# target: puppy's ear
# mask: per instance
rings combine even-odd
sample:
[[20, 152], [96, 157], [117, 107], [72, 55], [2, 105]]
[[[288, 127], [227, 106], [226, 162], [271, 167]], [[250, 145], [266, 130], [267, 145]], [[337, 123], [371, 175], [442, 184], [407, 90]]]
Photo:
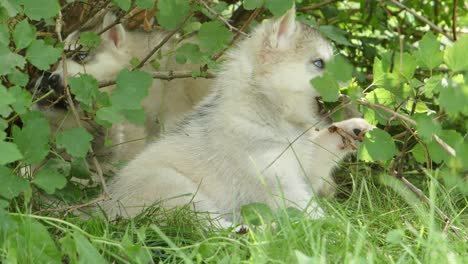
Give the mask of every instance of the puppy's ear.
[[[102, 34], [103, 39], [111, 42], [118, 48], [120, 48], [125, 41], [126, 39], [126, 31], [122, 25], [121, 24], [117, 24], [112, 27]], [[111, 25], [115, 23], [116, 19], [117, 19], [115, 15], [109, 12], [104, 16], [103, 21], [102, 29], [104, 29]]]
[[296, 21], [295, 23], [296, 11], [294, 4], [293, 7], [289, 10], [281, 17], [274, 22], [273, 29], [274, 36], [276, 37], [275, 43], [276, 48], [283, 49], [288, 48], [292, 42], [292, 38], [296, 30]]

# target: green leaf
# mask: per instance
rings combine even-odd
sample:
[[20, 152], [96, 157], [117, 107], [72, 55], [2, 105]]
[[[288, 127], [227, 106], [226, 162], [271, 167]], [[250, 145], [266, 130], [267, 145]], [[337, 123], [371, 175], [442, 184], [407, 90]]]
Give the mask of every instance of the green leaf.
[[64, 148], [68, 153], [74, 157], [82, 158], [85, 157], [88, 151], [91, 146], [91, 142], [93, 138], [91, 134], [89, 134], [82, 126], [77, 128], [73, 128], [57, 133], [56, 139], [56, 143], [58, 147]]
[[52, 47], [48, 45], [42, 40], [33, 40], [26, 52], [26, 57], [30, 63], [37, 67], [37, 68], [41, 70], [45, 70], [49, 69], [50, 65], [54, 64], [58, 60], [61, 55], [61, 49]]
[[0, 5], [3, 6], [6, 10], [10, 18], [15, 16], [22, 11], [22, 9], [18, 2], [20, 1], [3, 0], [0, 0]]
[[30, 112], [20, 117], [22, 118], [23, 124], [22, 130], [16, 126], [13, 127], [13, 140], [20, 150], [24, 157], [24, 161], [28, 164], [38, 163], [44, 159], [49, 152], [49, 146], [48, 146], [50, 134], [50, 127], [48, 122], [46, 118], [44, 118], [42, 114], [38, 112]]
[[273, 219], [273, 213], [272, 209], [265, 204], [261, 203], [252, 203], [250, 204], [241, 206], [241, 214], [243, 218], [244, 221], [250, 224], [257, 225], [262, 225], [260, 224], [271, 222]]
[[90, 263], [97, 264], [107, 264], [107, 263], [96, 248], [87, 240], [84, 236], [77, 232], [75, 232], [73, 236], [78, 254], [79, 256], [79, 264], [86, 264]]
[[213, 21], [209, 22], [203, 23], [199, 31], [198, 35], [200, 43], [200, 47], [204, 50], [210, 53], [214, 53], [218, 52], [222, 50], [229, 44], [233, 37], [232, 33], [226, 28], [217, 21]]
[[22, 193], [30, 189], [29, 183], [28, 181], [13, 174], [13, 172], [9, 169], [4, 167], [0, 167], [0, 196], [1, 196], [8, 200], [16, 197]]
[[319, 26], [319, 30], [322, 34], [338, 44], [349, 46], [353, 46], [352, 45], [348, 40], [346, 36], [346, 32], [334, 26], [329, 25], [325, 25], [323, 26]]
[[[417, 63], [416, 61], [411, 54], [407, 53], [403, 53], [402, 60], [400, 66], [400, 54], [398, 51], [395, 55], [394, 60], [394, 68], [393, 72], [397, 74], [402, 74], [400, 75], [407, 79], [405, 80], [411, 80], [417, 67]], [[400, 68], [401, 65], [401, 70]]]
[[11, 108], [8, 106], [11, 104], [15, 102], [16, 100], [14, 96], [12, 96], [4, 86], [0, 84], [0, 116], [8, 117], [8, 116], [11, 112]]
[[426, 33], [419, 43], [419, 49], [415, 53], [419, 61], [424, 68], [432, 69], [440, 65], [443, 61], [443, 54], [440, 48], [440, 44], [435, 35], [429, 31], [430, 32]]
[[417, 132], [420, 138], [427, 142], [431, 140], [433, 135], [438, 135], [440, 134], [442, 130], [441, 125], [437, 122], [430, 116], [424, 114], [414, 115], [414, 119], [417, 123]]
[[0, 46], [8, 47], [7, 46], [9, 45], [10, 41], [10, 35], [9, 30], [6, 24], [0, 24]]
[[382, 58], [382, 61], [375, 57], [373, 67], [373, 76], [374, 78], [373, 83], [376, 85], [384, 86], [389, 87], [393, 87], [397, 85], [398, 83], [398, 77], [393, 74], [389, 73], [389, 69], [387, 68], [387, 64], [390, 65], [390, 61], [388, 64], [384, 59], [386, 58]]
[[142, 100], [148, 95], [148, 88], [153, 84], [153, 79], [151, 75], [146, 72], [140, 71], [130, 71], [125, 69], [118, 74], [116, 81], [117, 85], [116, 88], [111, 95], [111, 99], [112, 105], [121, 109], [140, 109]]
[[442, 88], [442, 82], [443, 76], [439, 75], [434, 75], [429, 78], [424, 80], [424, 87], [423, 91], [425, 96], [429, 98], [431, 98], [434, 94], [435, 93], [439, 93]]
[[15, 85], [21, 86], [24, 87], [28, 84], [29, 80], [29, 76], [16, 69], [15, 69], [7, 76], [9, 81], [10, 82]]
[[30, 218], [22, 218], [17, 220], [18, 226], [18, 231], [10, 238], [10, 242], [17, 243], [17, 256], [19, 260], [19, 263], [29, 263], [33, 255], [34, 259], [33, 263], [61, 263], [61, 255], [45, 226]]
[[28, 91], [17, 86], [13, 86], [15, 87], [11, 87], [9, 91], [10, 95], [14, 97], [16, 101], [13, 103], [11, 105], [16, 112], [21, 115], [26, 114], [29, 108], [31, 107], [32, 103], [32, 97], [30, 93]]
[[136, 125], [142, 126], [144, 125], [146, 120], [146, 116], [145, 112], [143, 108], [139, 108], [141, 109], [123, 110], [122, 112], [127, 120]]
[[395, 98], [393, 94], [387, 90], [382, 88], [377, 88], [365, 95], [366, 100], [367, 100], [371, 103], [380, 104], [390, 106], [394, 103], [394, 98]]
[[336, 102], [338, 99], [340, 94], [339, 91], [339, 86], [338, 84], [329, 72], [325, 72], [322, 76], [319, 76], [311, 80], [311, 83], [314, 89], [317, 90], [322, 97], [323, 101], [330, 102]]
[[168, 30], [172, 30], [176, 29], [179, 24], [180, 24], [189, 13], [190, 9], [189, 0], [159, 0], [157, 3], [158, 10], [156, 13], [156, 17], [159, 23], [164, 29]]
[[452, 47], [448, 47], [445, 51], [444, 57], [445, 61], [450, 68], [455, 72], [460, 71], [467, 71], [468, 69], [468, 59], [466, 59], [466, 52], [468, 49], [468, 34], [464, 34], [456, 41]]
[[88, 32], [90, 31], [86, 32], [80, 33], [79, 42], [81, 44], [85, 47], [89, 49], [93, 49], [98, 47], [101, 43], [101, 37], [95, 32]]
[[177, 63], [181, 64], [185, 64], [188, 60], [191, 63], [198, 64], [196, 63], [201, 63], [203, 58], [203, 53], [201, 53], [200, 48], [197, 44], [191, 43], [186, 43], [181, 46], [181, 47], [177, 49], [176, 54], [176, 59]]
[[120, 113], [119, 109], [118, 109], [114, 107], [103, 107], [96, 112], [96, 117], [101, 120], [104, 121], [108, 122], [111, 124], [116, 124], [124, 121], [125, 120], [124, 116]]
[[23, 157], [18, 148], [14, 143], [6, 142], [0, 142], [0, 165], [3, 165], [22, 159]]
[[243, 3], [244, 8], [247, 10], [253, 10], [257, 8], [262, 7], [265, 1], [266, 0], [244, 0]]
[[[441, 163], [442, 161], [446, 161], [452, 158], [447, 152], [447, 151], [442, 148], [435, 140], [430, 141], [432, 142], [427, 143], [427, 148], [429, 152], [431, 160], [436, 163]], [[457, 131], [453, 130], [443, 130], [440, 135], [440, 138], [446, 143], [453, 148], [460, 144], [463, 144], [464, 138]]]
[[13, 39], [15, 43], [17, 49], [22, 49], [28, 47], [31, 42], [36, 38], [36, 28], [32, 25], [25, 19], [20, 22], [16, 25], [14, 30], [13, 33]]
[[130, 9], [131, 5], [131, 0], [113, 0], [111, 1], [115, 4], [120, 8], [125, 11], [128, 11]]
[[446, 111], [451, 114], [463, 113], [468, 114], [468, 104], [467, 106], [468, 98], [468, 85], [460, 84], [450, 81], [449, 86], [441, 88], [439, 98], [440, 102], [440, 106]]
[[30, 18], [34, 20], [37, 20], [51, 18], [58, 14], [60, 7], [58, 0], [43, 0], [39, 1], [35, 0], [19, 0], [24, 6], [24, 11], [26, 15]]
[[97, 97], [99, 93], [99, 85], [97, 81], [93, 76], [86, 74], [81, 74], [77, 77], [72, 77], [68, 78], [71, 91], [75, 96], [75, 99], [89, 107], [91, 107], [94, 101]]
[[328, 72], [330, 72], [334, 79], [338, 81], [344, 82], [349, 81], [352, 77], [353, 70], [353, 66], [341, 55], [337, 56], [335, 56], [329, 63], [328, 61], [326, 68]]
[[287, 11], [293, 7], [294, 1], [295, 0], [265, 0], [266, 4], [266, 6], [270, 11], [273, 15], [277, 17], [282, 15], [286, 13], [286, 11]]
[[88, 165], [85, 159], [83, 158], [76, 158], [72, 160], [71, 165], [71, 176], [82, 179], [90, 179], [91, 173], [89, 169]]
[[0, 75], [5, 75], [11, 73], [15, 70], [15, 67], [23, 68], [26, 62], [24, 58], [16, 53], [12, 53], [8, 47], [0, 46]]
[[54, 170], [49, 168], [47, 168], [39, 171], [35, 176], [35, 177], [32, 182], [33, 183], [38, 187], [42, 189], [48, 193], [48, 194], [52, 194], [55, 193], [56, 189], [60, 189], [64, 188], [67, 182], [66, 177]]
[[360, 146], [358, 152], [358, 157], [363, 160], [368, 162], [377, 161], [386, 161], [392, 159], [395, 154], [397, 149], [393, 140], [391, 136], [386, 131], [379, 129], [373, 129], [365, 134], [364, 142]]
[[152, 9], [154, 7], [155, 1], [153, 0], [136, 0], [136, 5], [141, 8], [146, 9]]

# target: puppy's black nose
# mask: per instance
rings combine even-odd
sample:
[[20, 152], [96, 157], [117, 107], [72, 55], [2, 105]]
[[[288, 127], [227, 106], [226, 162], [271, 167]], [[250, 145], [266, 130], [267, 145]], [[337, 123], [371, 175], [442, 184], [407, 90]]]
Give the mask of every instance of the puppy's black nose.
[[360, 136], [360, 135], [362, 131], [361, 129], [356, 128], [354, 129], [353, 130], [353, 131], [356, 136]]

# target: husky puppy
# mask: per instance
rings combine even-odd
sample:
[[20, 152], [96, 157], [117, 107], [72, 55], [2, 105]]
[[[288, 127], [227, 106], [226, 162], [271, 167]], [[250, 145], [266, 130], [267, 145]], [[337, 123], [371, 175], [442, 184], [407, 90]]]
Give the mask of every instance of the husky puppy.
[[[175, 79], [171, 81], [154, 80], [153, 85], [143, 103], [147, 118], [145, 127], [141, 127], [125, 122], [110, 129], [107, 136], [119, 146], [112, 150], [115, 160], [127, 160], [133, 158], [135, 154], [141, 151], [146, 144], [144, 138], [151, 139], [157, 136], [162, 129], [161, 124], [168, 129], [173, 126], [182, 115], [193, 107], [207, 92], [210, 80], [202, 79]], [[130, 66], [130, 60], [135, 59], [141, 60], [164, 38], [167, 33], [160, 31], [154, 31], [150, 33], [137, 31], [126, 31], [122, 24], [117, 24], [101, 35], [102, 40], [100, 45], [95, 49], [90, 51], [77, 51], [72, 58], [66, 60], [67, 76], [75, 76], [82, 73], [93, 75], [100, 82], [114, 81], [121, 70]], [[161, 65], [160, 70], [164, 71], [189, 70], [198, 69], [200, 65], [187, 64], [183, 65], [177, 64], [174, 59], [167, 54], [172, 52], [177, 45], [178, 39], [172, 38], [162, 49], [163, 58], [159, 61]], [[76, 126], [71, 114], [66, 116], [67, 110], [55, 108], [51, 110], [44, 109], [45, 114], [65, 128]], [[63, 62], [60, 62], [56, 71], [41, 81], [57, 90], [63, 89]], [[69, 35], [65, 41], [67, 50], [74, 51], [79, 46], [78, 41], [81, 32], [77, 31]], [[98, 32], [114, 23], [116, 17], [109, 11], [104, 17], [101, 25], [96, 26], [92, 31]], [[149, 65], [142, 69], [150, 72], [155, 71]], [[103, 88], [107, 93], [112, 91], [114, 86]], [[103, 131], [93, 131], [95, 135], [104, 134]], [[99, 125], [94, 127], [99, 129]]]
[[158, 141], [149, 146], [114, 177], [109, 184], [112, 200], [101, 204], [110, 216], [134, 216], [157, 201], [162, 201], [168, 207], [182, 205], [192, 201], [195, 210], [208, 212], [221, 216], [221, 226], [229, 226], [234, 216], [238, 215], [241, 206], [253, 202], [263, 202], [274, 208], [292, 206], [304, 210], [313, 218], [321, 217], [324, 213], [313, 198], [330, 192], [333, 184], [331, 173], [341, 159], [353, 151], [334, 130], [338, 129], [351, 134], [361, 134], [371, 129], [371, 125], [359, 117], [332, 124], [332, 129], [320, 126], [321, 119], [315, 99], [318, 95], [308, 81], [322, 74], [327, 62], [333, 55], [331, 45], [315, 29], [295, 21], [295, 9], [293, 8], [280, 18], [266, 21], [257, 27], [249, 38], [242, 41], [228, 53], [224, 68], [215, 80], [211, 93], [173, 130]]

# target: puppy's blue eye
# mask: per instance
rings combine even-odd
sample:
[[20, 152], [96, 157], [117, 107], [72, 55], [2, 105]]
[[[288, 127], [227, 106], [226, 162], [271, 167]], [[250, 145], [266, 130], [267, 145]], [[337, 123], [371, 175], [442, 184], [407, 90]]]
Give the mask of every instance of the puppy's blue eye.
[[78, 61], [76, 62], [80, 62], [84, 60], [88, 57], [88, 53], [86, 52], [80, 52], [78, 53], [73, 56], [73, 60]]
[[313, 60], [312, 62], [317, 68], [322, 69], [325, 67], [325, 64], [323, 60], [321, 59], [316, 59], [318, 60]]

